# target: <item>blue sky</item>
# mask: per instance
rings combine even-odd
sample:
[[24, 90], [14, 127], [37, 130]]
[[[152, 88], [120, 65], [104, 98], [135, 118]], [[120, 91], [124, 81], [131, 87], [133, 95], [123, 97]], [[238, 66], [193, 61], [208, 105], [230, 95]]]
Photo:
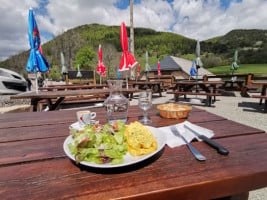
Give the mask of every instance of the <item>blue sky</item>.
[[[141, 27], [150, 28], [159, 31], [173, 32], [190, 38], [203, 40], [225, 34], [230, 31], [236, 29], [267, 29], [267, 16], [266, 12], [267, 4], [267, 0], [133, 0], [134, 4], [134, 27]], [[126, 27], [130, 25], [130, 21], [129, 0], [66, 0], [62, 1], [56, 0], [14, 0], [10, 1], [4, 0], [0, 0], [0, 24], [1, 28], [0, 41], [0, 60], [3, 60], [13, 55], [29, 49], [28, 35], [27, 31], [28, 25], [28, 11], [31, 6], [34, 12], [41, 36], [42, 44], [46, 42], [55, 36], [61, 34], [67, 30], [81, 25], [95, 23], [109, 25], [120, 25], [123, 20], [126, 23]]]

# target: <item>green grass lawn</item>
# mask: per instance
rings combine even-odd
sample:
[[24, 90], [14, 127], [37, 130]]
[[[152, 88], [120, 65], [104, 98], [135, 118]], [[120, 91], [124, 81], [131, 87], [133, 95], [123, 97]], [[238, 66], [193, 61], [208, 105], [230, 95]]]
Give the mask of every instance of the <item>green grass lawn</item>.
[[[238, 69], [234, 71], [234, 74], [243, 74], [252, 73], [257, 76], [266, 76], [267, 74], [267, 64], [240, 64]], [[208, 68], [209, 71], [215, 74], [230, 74], [232, 73], [230, 69], [230, 65], [226, 66], [220, 66], [212, 68]]]

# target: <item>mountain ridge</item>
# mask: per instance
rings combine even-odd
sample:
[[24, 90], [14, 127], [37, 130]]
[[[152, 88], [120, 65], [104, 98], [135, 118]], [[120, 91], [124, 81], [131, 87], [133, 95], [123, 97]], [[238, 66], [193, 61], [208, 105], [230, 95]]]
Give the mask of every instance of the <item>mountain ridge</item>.
[[[98, 24], [86, 24], [68, 30], [42, 45], [44, 55], [53, 67], [60, 71], [60, 52], [63, 52], [65, 57], [65, 63], [69, 69], [75, 69], [77, 65], [77, 53], [84, 47], [88, 47], [92, 49], [93, 59], [85, 66], [80, 67], [86, 69], [95, 70], [98, 62], [98, 45], [101, 44], [103, 52], [103, 63], [113, 69], [119, 65], [120, 59], [122, 53], [120, 41], [120, 26], [109, 26]], [[244, 63], [267, 63], [267, 30], [257, 29], [237, 29], [229, 32], [224, 35], [201, 41], [201, 57], [205, 66], [208, 67], [212, 66], [211, 60], [215, 58], [217, 64], [228, 64], [232, 62], [233, 54], [235, 50], [239, 50], [239, 62]], [[149, 55], [149, 64], [151, 65], [164, 58], [170, 55], [190, 59], [194, 59], [196, 40], [184, 36], [179, 34], [168, 32], [161, 32], [146, 28], [134, 28], [135, 45], [135, 49], [134, 53], [137, 61], [141, 64], [141, 68], [144, 68], [145, 58], [145, 52], [148, 51]], [[13, 56], [4, 61], [0, 62], [0, 67], [7, 68], [21, 73], [25, 73], [25, 66], [28, 60], [29, 50]], [[129, 36], [129, 27], [126, 28]], [[114, 74], [114, 69], [109, 73]]]

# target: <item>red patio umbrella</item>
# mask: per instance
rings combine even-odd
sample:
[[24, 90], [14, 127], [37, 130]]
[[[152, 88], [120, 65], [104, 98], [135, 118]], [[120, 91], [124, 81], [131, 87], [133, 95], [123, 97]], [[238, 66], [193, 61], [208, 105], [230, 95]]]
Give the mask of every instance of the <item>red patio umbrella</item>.
[[160, 66], [160, 62], [158, 60], [158, 76], [161, 76]]
[[121, 59], [120, 65], [119, 68], [120, 71], [125, 71], [131, 69], [129, 68], [134, 68], [137, 64], [137, 62], [132, 54], [128, 50], [128, 43], [127, 32], [126, 27], [124, 22], [122, 22], [120, 30], [120, 33], [121, 45], [123, 52]]
[[141, 68], [139, 63], [137, 70], [137, 77], [141, 76], [140, 75], [140, 68]]
[[[122, 22], [120, 30], [120, 33], [121, 45], [123, 52], [121, 59], [120, 65], [119, 67], [119, 71], [128, 71], [129, 69], [133, 69], [138, 63], [135, 59], [133, 55], [128, 50], [128, 43], [127, 32], [126, 27], [124, 22]], [[126, 73], [126, 84], [128, 90], [128, 77]]]
[[105, 73], [106, 71], [105, 67], [103, 63], [102, 56], [102, 48], [100, 44], [99, 47], [99, 59], [97, 67], [97, 72], [100, 76], [100, 85], [101, 83], [101, 76], [104, 77], [105, 77]]

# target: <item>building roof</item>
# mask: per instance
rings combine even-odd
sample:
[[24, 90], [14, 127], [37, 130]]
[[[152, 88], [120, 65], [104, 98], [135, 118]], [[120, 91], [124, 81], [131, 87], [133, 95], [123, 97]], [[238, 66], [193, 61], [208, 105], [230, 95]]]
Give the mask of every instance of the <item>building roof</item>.
[[[192, 66], [192, 61], [185, 59], [177, 57], [171, 56], [168, 57], [160, 61], [160, 70], [163, 71], [182, 71], [189, 75], [190, 77], [190, 70]], [[204, 68], [202, 67], [198, 69], [198, 74], [199, 78], [203, 77], [203, 75], [211, 75], [213, 74]], [[151, 67], [151, 71], [157, 71], [158, 69], [158, 64], [156, 63]]]

